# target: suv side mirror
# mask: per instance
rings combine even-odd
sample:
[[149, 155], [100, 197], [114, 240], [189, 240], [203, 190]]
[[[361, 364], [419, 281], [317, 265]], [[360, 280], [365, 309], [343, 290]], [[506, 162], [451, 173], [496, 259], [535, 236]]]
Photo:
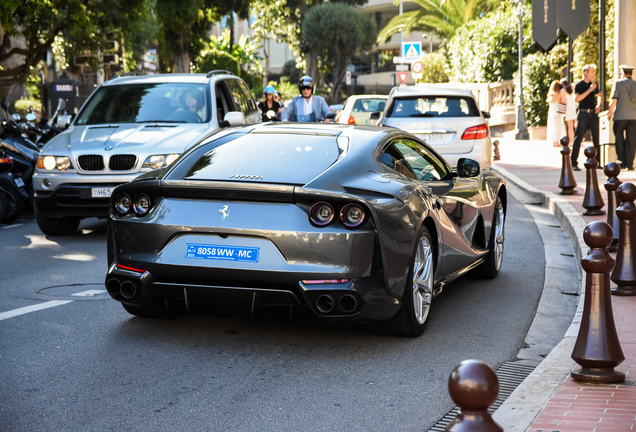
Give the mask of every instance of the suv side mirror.
[[478, 162], [474, 160], [466, 158], [459, 158], [457, 165], [457, 173], [460, 178], [474, 177], [479, 175], [480, 171], [480, 166]]
[[235, 111], [231, 111], [226, 113], [223, 120], [229, 124], [229, 126], [238, 126], [244, 124], [245, 124], [245, 117], [243, 113], [241, 112]]

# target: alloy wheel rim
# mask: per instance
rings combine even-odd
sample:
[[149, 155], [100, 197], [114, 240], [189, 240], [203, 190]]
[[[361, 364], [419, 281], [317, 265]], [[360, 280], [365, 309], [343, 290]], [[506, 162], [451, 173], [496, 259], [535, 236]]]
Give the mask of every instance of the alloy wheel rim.
[[504, 244], [504, 220], [505, 216], [502, 203], [498, 201], [497, 210], [496, 208], [497, 213], [494, 230], [495, 228], [495, 246], [494, 250], [495, 258], [495, 266], [498, 271], [501, 267], [503, 258]]
[[428, 237], [423, 236], [418, 243], [413, 266], [413, 280], [412, 289], [414, 312], [416, 320], [420, 324], [424, 324], [428, 317], [432, 298], [433, 286], [433, 253], [431, 243]]

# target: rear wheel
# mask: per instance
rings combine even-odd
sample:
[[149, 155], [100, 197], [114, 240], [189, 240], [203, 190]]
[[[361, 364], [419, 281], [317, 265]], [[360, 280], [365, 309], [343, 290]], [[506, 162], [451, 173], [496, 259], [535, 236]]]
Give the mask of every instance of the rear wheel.
[[21, 194], [15, 189], [11, 187], [4, 188], [6, 193], [7, 203], [6, 210], [2, 222], [7, 223], [12, 222], [19, 217], [22, 211], [23, 207], [23, 198]]
[[5, 191], [4, 192], [4, 189], [0, 190], [0, 223], [4, 222], [4, 217], [8, 208], [8, 199]]
[[402, 306], [394, 318], [387, 323], [388, 330], [395, 335], [415, 337], [421, 335], [425, 330], [428, 320], [433, 296], [435, 259], [435, 253], [430, 234], [426, 228], [422, 227], [419, 233], [411, 261], [411, 265], [407, 282], [403, 295]]
[[476, 269], [477, 276], [490, 279], [497, 277], [502, 264], [504, 249], [504, 231], [505, 213], [502, 201], [499, 196], [495, 203], [495, 212], [488, 245], [488, 254], [485, 261]]
[[80, 222], [80, 218], [76, 217], [52, 218], [42, 216], [36, 204], [34, 208], [37, 223], [40, 229], [44, 234], [53, 236], [60, 235], [69, 235], [74, 234], [77, 230]]

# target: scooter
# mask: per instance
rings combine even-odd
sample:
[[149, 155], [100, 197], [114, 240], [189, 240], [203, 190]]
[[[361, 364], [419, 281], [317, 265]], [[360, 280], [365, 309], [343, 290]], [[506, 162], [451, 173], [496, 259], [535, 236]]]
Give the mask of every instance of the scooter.
[[[38, 126], [40, 137], [37, 142], [38, 147], [41, 148], [52, 138], [65, 130], [68, 126], [69, 122], [67, 118], [62, 119], [64, 110], [66, 106], [66, 100], [59, 98], [56, 109], [48, 122], [41, 122]], [[59, 124], [63, 123], [64, 127]]]
[[26, 190], [25, 185], [21, 178], [15, 178], [12, 172], [14, 164], [13, 158], [0, 151], [0, 212], [4, 213], [0, 216], [0, 222], [9, 223], [19, 217], [22, 212], [24, 203], [28, 200], [29, 196]]

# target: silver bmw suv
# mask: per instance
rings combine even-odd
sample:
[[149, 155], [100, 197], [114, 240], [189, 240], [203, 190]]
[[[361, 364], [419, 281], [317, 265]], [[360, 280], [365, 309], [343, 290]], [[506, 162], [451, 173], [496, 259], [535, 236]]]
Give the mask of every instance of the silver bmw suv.
[[74, 233], [81, 219], [87, 217], [107, 217], [110, 196], [115, 187], [131, 180], [142, 173], [166, 166], [187, 149], [222, 128], [247, 123], [256, 123], [262, 120], [255, 100], [245, 83], [239, 78], [227, 71], [213, 71], [207, 74], [172, 74], [115, 78], [96, 89], [83, 106], [67, 131], [54, 138], [42, 148], [34, 177], [35, 213], [39, 227], [46, 235], [62, 235]]

